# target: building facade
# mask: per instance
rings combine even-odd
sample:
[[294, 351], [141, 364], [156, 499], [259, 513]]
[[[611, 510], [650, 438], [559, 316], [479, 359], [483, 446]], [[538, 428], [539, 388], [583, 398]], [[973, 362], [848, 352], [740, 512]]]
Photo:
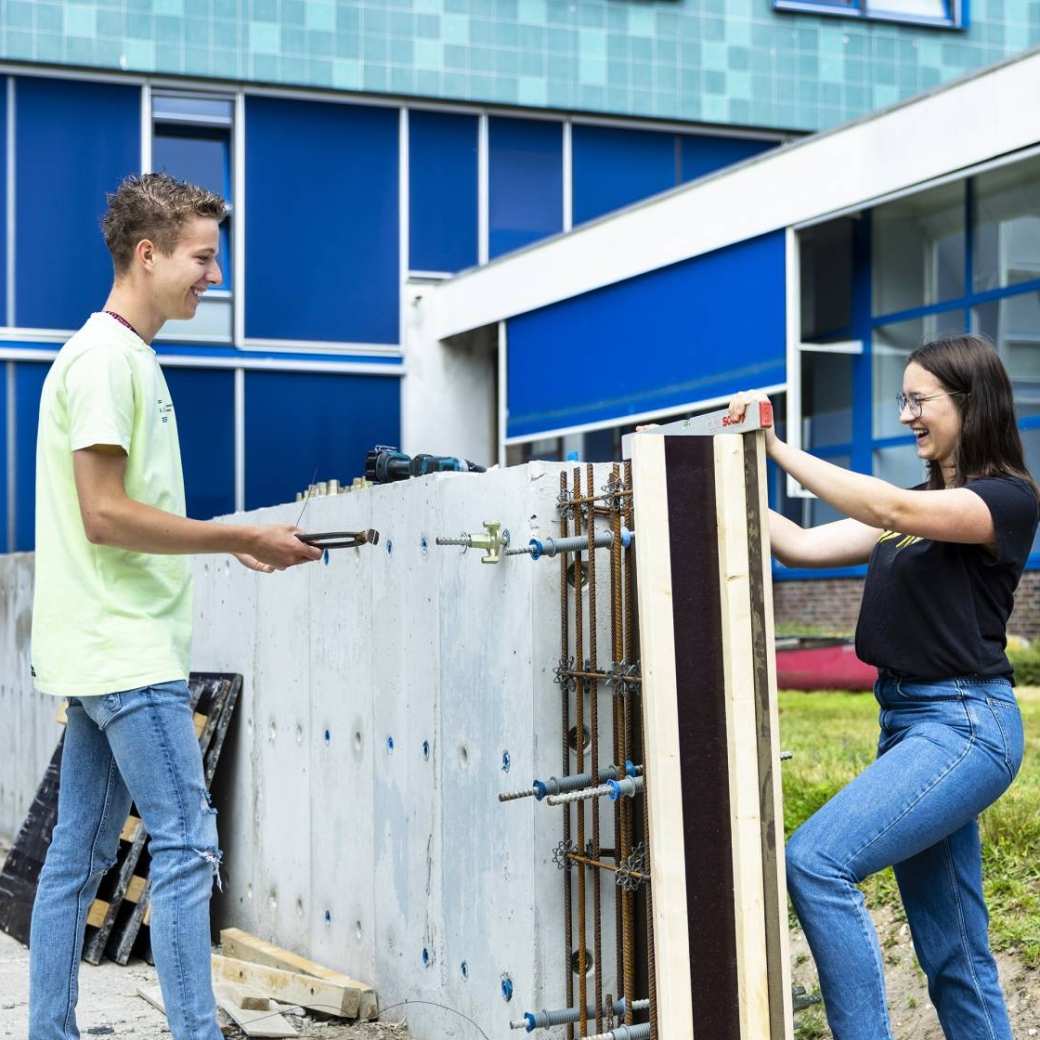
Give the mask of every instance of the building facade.
[[[0, 255], [0, 547], [22, 551], [33, 546], [35, 429], [40, 386], [57, 347], [103, 300], [112, 272], [97, 226], [106, 193], [131, 171], [166, 170], [222, 192], [231, 204], [221, 246], [225, 282], [205, 297], [195, 322], [169, 325], [155, 344], [176, 401], [190, 513], [201, 518], [285, 501], [316, 478], [359, 476], [366, 451], [377, 442], [501, 461], [540, 456], [609, 458], [635, 416], [683, 414], [721, 400], [736, 385], [771, 388], [811, 449], [858, 468], [903, 480], [910, 468], [908, 449], [878, 397], [915, 338], [959, 324], [993, 334], [1026, 394], [1036, 297], [1029, 169], [974, 173], [915, 196], [798, 228], [801, 332], [792, 350], [791, 239], [787, 222], [742, 240], [739, 226], [817, 184], [766, 183], [689, 223], [646, 224], [643, 199], [675, 199], [770, 155], [782, 159], [807, 132], [823, 131], [1020, 53], [1040, 40], [1040, 5], [1020, 0], [899, 0], [818, 3], [814, 0], [336, 0], [10, 0], [0, 8], [2, 236]], [[516, 311], [460, 315], [459, 298], [484, 292], [480, 274], [511, 281]], [[826, 508], [773, 477], [775, 505], [807, 522], [824, 520]], [[860, 185], [869, 155], [832, 154], [828, 178]], [[635, 275], [597, 283], [599, 265], [624, 259]], [[631, 366], [614, 365], [604, 344], [624, 342]], [[583, 246], [590, 232], [603, 253], [590, 261]], [[1023, 430], [1033, 453], [1029, 409], [1023, 404]], [[916, 249], [927, 269], [908, 270]]]

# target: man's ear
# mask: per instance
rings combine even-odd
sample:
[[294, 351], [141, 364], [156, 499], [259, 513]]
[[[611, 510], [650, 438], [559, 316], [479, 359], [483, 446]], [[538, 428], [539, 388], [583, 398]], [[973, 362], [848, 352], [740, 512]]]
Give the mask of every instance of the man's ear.
[[136, 244], [134, 253], [135, 257], [142, 265], [147, 270], [153, 270], [155, 262], [156, 248], [153, 242], [148, 239], [142, 239]]

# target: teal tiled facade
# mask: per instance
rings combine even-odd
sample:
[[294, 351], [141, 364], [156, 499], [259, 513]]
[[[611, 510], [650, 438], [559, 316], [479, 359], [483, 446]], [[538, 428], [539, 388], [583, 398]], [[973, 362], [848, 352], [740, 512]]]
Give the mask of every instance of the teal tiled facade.
[[967, 30], [933, 29], [775, 11], [767, 0], [369, 0], [3, 0], [2, 55], [5, 59], [479, 102], [783, 129], [814, 130], [832, 126], [1040, 44], [1040, 3], [1035, 0], [972, 0]]

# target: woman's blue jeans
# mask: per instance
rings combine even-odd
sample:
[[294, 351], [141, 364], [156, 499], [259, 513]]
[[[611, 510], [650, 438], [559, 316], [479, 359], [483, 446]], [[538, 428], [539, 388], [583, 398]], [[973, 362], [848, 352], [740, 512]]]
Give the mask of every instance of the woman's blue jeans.
[[223, 1040], [217, 1021], [211, 978], [210, 896], [220, 861], [215, 813], [209, 801], [187, 683], [175, 681], [102, 696], [70, 699], [61, 768], [58, 821], [39, 881], [31, 925], [29, 1040], [80, 1040], [75, 1014], [78, 992], [78, 973], [88, 913], [103, 875], [114, 864], [121, 830], [134, 801], [150, 836], [150, 938], [173, 1040]]
[[[881, 950], [857, 882], [893, 864], [916, 952], [947, 1040], [1013, 1040], [988, 934], [988, 915], [983, 896], [978, 814], [997, 799], [1017, 775], [1023, 753], [1023, 729], [1013, 689], [1006, 679], [954, 678], [928, 684], [882, 677], [875, 684], [881, 728], [877, 760], [793, 833], [787, 847], [788, 889], [816, 962], [829, 1023], [836, 1040], [891, 1040]], [[820, 740], [836, 740], [840, 735], [827, 732]]]

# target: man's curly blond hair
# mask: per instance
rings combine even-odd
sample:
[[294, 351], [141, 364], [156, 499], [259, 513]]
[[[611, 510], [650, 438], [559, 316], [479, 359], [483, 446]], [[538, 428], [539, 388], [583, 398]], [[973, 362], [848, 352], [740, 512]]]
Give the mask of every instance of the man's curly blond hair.
[[201, 217], [222, 221], [228, 212], [225, 200], [218, 194], [163, 173], [126, 176], [115, 192], [107, 195], [108, 207], [101, 222], [104, 238], [112, 256], [116, 274], [124, 274], [130, 267], [136, 246], [141, 240], [148, 239], [165, 255], [171, 255], [176, 247], [183, 227], [194, 218]]

